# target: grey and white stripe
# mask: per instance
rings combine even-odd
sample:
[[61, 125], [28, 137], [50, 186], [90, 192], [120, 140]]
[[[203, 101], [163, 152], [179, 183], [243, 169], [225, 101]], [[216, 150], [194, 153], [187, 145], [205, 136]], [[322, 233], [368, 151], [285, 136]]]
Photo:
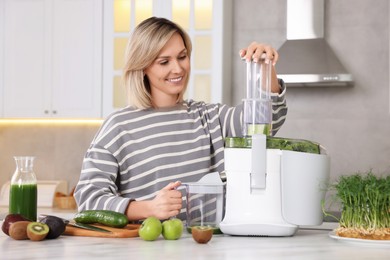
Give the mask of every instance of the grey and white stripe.
[[[130, 200], [139, 200], [152, 199], [158, 191], [172, 181], [193, 182], [198, 180], [206, 174], [215, 171], [223, 174], [224, 168], [224, 137], [229, 136], [237, 136], [241, 131], [241, 122], [242, 106], [232, 107], [219, 104], [209, 104], [189, 100], [173, 108], [167, 109], [146, 109], [142, 110], [129, 107], [116, 112], [111, 115], [106, 119], [93, 140], [85, 156], [79, 181], [75, 191], [75, 196], [79, 210], [94, 209], [108, 209], [124, 213]], [[285, 120], [287, 110], [284, 85], [282, 82], [283, 93], [279, 95], [273, 95], [273, 134], [277, 131]], [[178, 217], [185, 220], [185, 200], [183, 200], [183, 208], [181, 213]]]

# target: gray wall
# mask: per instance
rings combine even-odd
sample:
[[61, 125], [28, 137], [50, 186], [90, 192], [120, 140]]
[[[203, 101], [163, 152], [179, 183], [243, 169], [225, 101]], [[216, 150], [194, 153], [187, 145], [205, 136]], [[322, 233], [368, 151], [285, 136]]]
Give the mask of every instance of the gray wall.
[[[353, 76], [355, 83], [353, 87], [325, 88], [289, 88], [287, 94], [287, 100], [289, 108], [288, 117], [282, 129], [278, 132], [277, 136], [307, 139], [319, 142], [326, 147], [331, 157], [331, 174], [332, 180], [342, 174], [350, 174], [357, 171], [365, 172], [371, 169], [377, 174], [390, 174], [390, 147], [389, 62], [389, 0], [325, 0], [325, 38], [343, 64]], [[237, 57], [238, 50], [254, 40], [270, 44], [278, 49], [286, 40], [286, 0], [235, 0], [233, 10], [233, 44], [232, 57]], [[232, 104], [237, 104], [245, 94], [245, 67], [238, 59], [233, 58], [233, 97]]]

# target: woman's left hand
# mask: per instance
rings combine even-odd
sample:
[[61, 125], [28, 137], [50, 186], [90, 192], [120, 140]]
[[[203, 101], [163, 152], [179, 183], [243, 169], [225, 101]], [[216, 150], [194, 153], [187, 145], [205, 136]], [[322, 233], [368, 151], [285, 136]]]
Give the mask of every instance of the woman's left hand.
[[254, 62], [258, 62], [262, 57], [263, 53], [265, 56], [265, 60], [269, 62], [270, 61], [272, 61], [272, 64], [275, 65], [278, 59], [278, 54], [276, 50], [271, 46], [266, 44], [254, 42], [252, 42], [247, 48], [241, 49], [239, 53], [241, 58], [245, 59], [245, 60], [249, 61], [253, 60]]

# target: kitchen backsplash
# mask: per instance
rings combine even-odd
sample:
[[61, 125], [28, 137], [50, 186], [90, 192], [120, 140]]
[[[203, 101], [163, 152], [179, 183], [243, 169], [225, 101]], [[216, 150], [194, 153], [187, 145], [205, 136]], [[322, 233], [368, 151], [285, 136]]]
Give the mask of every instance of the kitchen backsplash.
[[16, 167], [13, 156], [21, 156], [26, 155], [35, 156], [34, 169], [38, 180], [66, 180], [68, 183], [69, 192], [77, 183], [80, 174], [83, 157], [100, 125], [100, 121], [91, 121], [72, 123], [68, 123], [48, 121], [38, 122], [30, 121], [26, 123], [22, 122], [16, 123], [0, 123], [0, 187], [6, 182], [10, 180], [14, 172]]

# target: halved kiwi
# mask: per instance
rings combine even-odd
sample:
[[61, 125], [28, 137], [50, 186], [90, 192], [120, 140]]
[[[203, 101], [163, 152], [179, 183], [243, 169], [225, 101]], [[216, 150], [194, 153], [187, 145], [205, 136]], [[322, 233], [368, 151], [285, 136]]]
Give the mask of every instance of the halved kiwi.
[[36, 222], [32, 222], [28, 224], [27, 229], [27, 235], [30, 240], [35, 241], [40, 241], [42, 240], [48, 235], [49, 231], [49, 226], [43, 223]]
[[194, 226], [196, 227], [192, 227], [192, 236], [193, 238], [197, 243], [204, 244], [208, 243], [211, 239], [213, 235], [213, 229], [212, 227], [204, 226]]

